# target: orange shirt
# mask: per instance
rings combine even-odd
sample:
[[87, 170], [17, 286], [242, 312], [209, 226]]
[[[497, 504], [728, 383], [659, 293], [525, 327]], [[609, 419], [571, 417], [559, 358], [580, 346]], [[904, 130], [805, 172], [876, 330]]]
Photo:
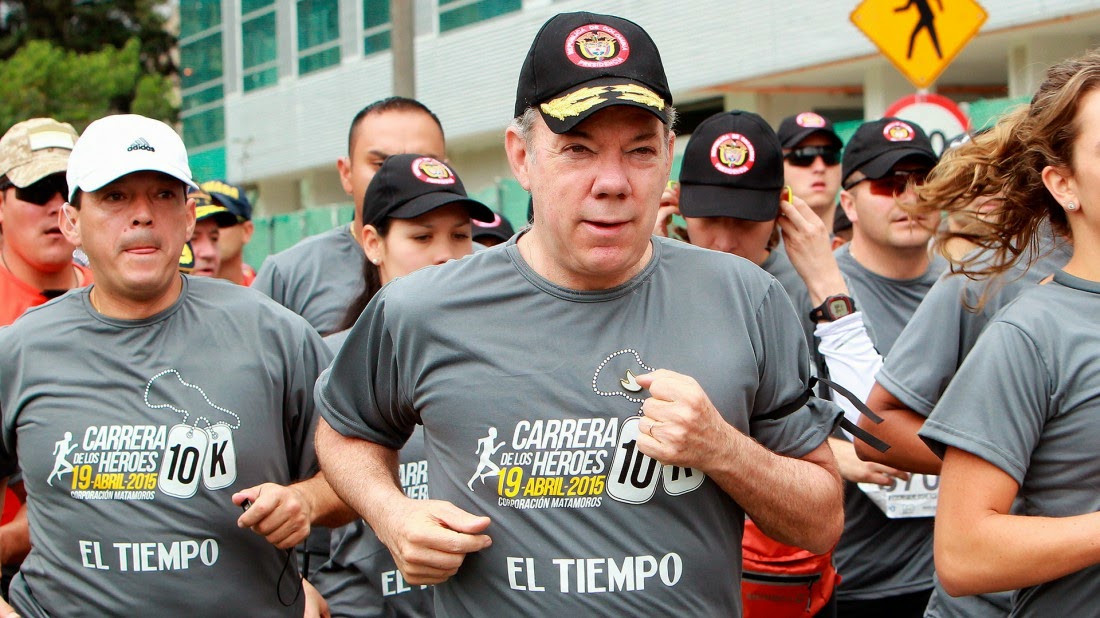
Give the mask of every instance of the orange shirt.
[[242, 285], [247, 287], [252, 285], [256, 277], [256, 271], [252, 267], [247, 264], [242, 263], [242, 268], [243, 278]]
[[[41, 292], [16, 277], [4, 267], [0, 265], [0, 326], [9, 324], [24, 313], [28, 308], [43, 304], [48, 300]], [[78, 270], [81, 280], [81, 286], [89, 285], [93, 281], [91, 271], [76, 264], [72, 265]]]

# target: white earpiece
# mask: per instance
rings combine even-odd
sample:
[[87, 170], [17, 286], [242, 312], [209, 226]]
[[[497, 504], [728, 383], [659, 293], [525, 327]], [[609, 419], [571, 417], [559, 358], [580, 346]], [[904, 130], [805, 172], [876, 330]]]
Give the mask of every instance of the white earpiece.
[[66, 219], [68, 220], [69, 224], [75, 227], [76, 223], [69, 213], [67, 208], [71, 206], [67, 202], [62, 205], [62, 211]]

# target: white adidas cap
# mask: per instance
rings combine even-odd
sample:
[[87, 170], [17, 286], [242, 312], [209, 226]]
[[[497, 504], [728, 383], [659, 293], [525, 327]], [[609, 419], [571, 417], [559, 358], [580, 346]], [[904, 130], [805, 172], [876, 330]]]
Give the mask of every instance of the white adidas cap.
[[192, 177], [185, 146], [179, 135], [167, 124], [141, 115], [127, 114], [107, 116], [90, 124], [77, 141], [69, 157], [66, 176], [70, 202], [78, 189], [87, 192], [94, 191], [123, 176], [140, 171], [158, 171], [169, 175], [197, 189]]

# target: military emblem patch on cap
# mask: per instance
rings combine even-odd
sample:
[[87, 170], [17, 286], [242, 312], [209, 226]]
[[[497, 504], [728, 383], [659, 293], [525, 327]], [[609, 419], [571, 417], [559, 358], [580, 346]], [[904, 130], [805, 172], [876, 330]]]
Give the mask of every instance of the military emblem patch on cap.
[[741, 134], [735, 133], [727, 133], [718, 137], [713, 143], [710, 150], [710, 158], [714, 168], [725, 174], [732, 175], [739, 175], [751, 170], [755, 161], [755, 150], [751, 142]]
[[565, 40], [565, 52], [570, 61], [576, 65], [586, 68], [604, 68], [619, 65], [626, 61], [630, 54], [629, 42], [618, 30], [602, 24], [588, 24], [572, 31]]
[[818, 114], [813, 112], [805, 112], [797, 115], [796, 122], [799, 126], [807, 128], [818, 128], [826, 126], [826, 120]]
[[886, 139], [892, 142], [912, 141], [915, 136], [915, 132], [911, 126], [904, 122], [900, 121], [892, 121], [883, 127], [883, 134]]
[[443, 163], [431, 157], [421, 157], [414, 160], [411, 167], [414, 175], [421, 181], [434, 184], [445, 185], [450, 185], [456, 182], [454, 173]]

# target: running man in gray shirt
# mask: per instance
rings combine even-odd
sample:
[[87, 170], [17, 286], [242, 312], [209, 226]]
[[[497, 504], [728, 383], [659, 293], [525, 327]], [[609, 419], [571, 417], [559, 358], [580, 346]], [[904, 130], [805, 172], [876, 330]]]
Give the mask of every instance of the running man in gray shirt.
[[[837, 262], [859, 302], [864, 324], [878, 352], [886, 354], [946, 265], [944, 258], [930, 258], [927, 247], [939, 221], [937, 212], [910, 215], [904, 208], [916, 199], [912, 192], [938, 160], [925, 131], [913, 123], [890, 117], [862, 124], [847, 145], [843, 159], [841, 204], [853, 226], [853, 240], [836, 251]], [[847, 483], [845, 506], [845, 530], [836, 551], [836, 564], [842, 578], [838, 594], [838, 615], [855, 617], [893, 616], [918, 618], [923, 615], [932, 587], [932, 513], [896, 508], [890, 500], [899, 497], [875, 484]], [[833, 438], [833, 449], [855, 454], [852, 444]], [[892, 479], [897, 487], [901, 479]]]
[[369, 182], [387, 157], [394, 154], [420, 153], [446, 162], [443, 129], [437, 117], [419, 101], [401, 97], [391, 97], [370, 104], [356, 115], [349, 130], [348, 155], [336, 161], [342, 185], [355, 204], [355, 215], [351, 223], [303, 240], [295, 246], [265, 259], [252, 286], [303, 317], [322, 335], [337, 331], [348, 306], [363, 288], [362, 273], [363, 252], [361, 246], [363, 201]]
[[[317, 387], [325, 422], [318, 425], [318, 444], [323, 468], [391, 550], [409, 583], [435, 583], [438, 615], [663, 614], [740, 616], [740, 539], [745, 511], [773, 537], [823, 553], [834, 544], [842, 527], [840, 482], [825, 440], [839, 414], [832, 405], [807, 397], [809, 370], [806, 343], [786, 295], [775, 280], [742, 259], [650, 236], [671, 165], [671, 98], [656, 47], [640, 26], [613, 16], [577, 13], [555, 16], [539, 32], [521, 72], [514, 125], [506, 134], [506, 147], [515, 175], [533, 193], [535, 220], [530, 230], [507, 244], [394, 281], [375, 297]], [[395, 483], [396, 452], [419, 422], [425, 429], [431, 501], [409, 500]], [[483, 324], [505, 325], [487, 332]]]
[[340, 503], [317, 471], [313, 450], [313, 384], [330, 357], [316, 333], [301, 319], [252, 291], [225, 282], [184, 277], [177, 272], [179, 257], [195, 223], [194, 201], [186, 199], [186, 185], [193, 186], [182, 139], [164, 123], [136, 115], [115, 115], [91, 123], [72, 151], [67, 172], [68, 193], [59, 223], [67, 238], [87, 252], [96, 283], [47, 303], [0, 332], [0, 400], [3, 473], [18, 461], [25, 481], [33, 548], [11, 588], [12, 605], [24, 616], [107, 614], [316, 616], [320, 597], [294, 573], [291, 548], [305, 538], [312, 522], [336, 521]]

